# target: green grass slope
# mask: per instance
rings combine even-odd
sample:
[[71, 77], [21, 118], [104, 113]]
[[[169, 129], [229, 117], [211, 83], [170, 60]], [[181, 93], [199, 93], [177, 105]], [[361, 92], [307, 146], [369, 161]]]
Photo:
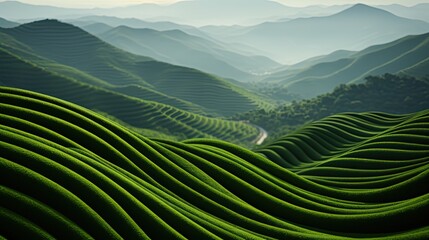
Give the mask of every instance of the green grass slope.
[[[68, 78], [76, 80], [76, 81], [89, 84], [93, 86], [99, 87], [130, 96], [139, 98], [145, 100], [153, 101], [169, 105], [184, 110], [200, 114], [205, 114], [211, 111], [200, 106], [162, 93], [151, 88], [145, 87], [139, 85], [133, 84], [121, 86], [116, 86], [108, 83], [98, 78], [72, 67], [57, 63], [39, 56], [32, 51], [31, 48], [17, 41], [7, 34], [0, 33], [0, 51], [9, 56], [4, 58], [2, 62], [5, 65], [7, 61], [11, 61], [7, 70], [9, 74], [8, 76], [4, 76], [6, 69], [0, 72], [4, 77], [4, 85], [7, 85], [8, 82], [14, 79], [14, 73], [20, 76], [23, 72], [19, 70], [19, 66], [10, 67], [15, 64], [13, 58], [17, 58], [25, 62], [43, 69], [48, 72]], [[27, 73], [30, 77], [24, 87], [30, 90], [37, 91], [43, 90], [45, 88], [37, 88], [33, 81], [39, 80], [33, 75], [31, 71], [27, 69]]]
[[[291, 144], [277, 143], [278, 147], [292, 154], [267, 158], [262, 155], [273, 148], [268, 146], [256, 153], [225, 142], [207, 139], [176, 142], [147, 139], [81, 107], [48, 96], [11, 88], [0, 88], [0, 220], [0, 235], [7, 239], [59, 239], [270, 239], [426, 239], [429, 233], [429, 194], [428, 135], [429, 111], [401, 116], [374, 113], [333, 116], [291, 135]], [[300, 159], [290, 169], [284, 166], [292, 155]], [[364, 171], [352, 166], [356, 162]]]
[[[12, 37], [17, 41], [31, 49], [37, 55], [79, 70], [91, 76], [102, 80], [107, 84], [122, 87], [132, 85], [140, 86], [183, 101], [190, 102], [208, 110], [208, 113], [215, 115], [228, 115], [253, 109], [266, 104], [264, 100], [255, 94], [242, 89], [223, 79], [196, 70], [155, 61], [151, 58], [135, 55], [116, 48], [77, 27], [54, 20], [44, 20], [22, 25], [11, 29], [0, 29], [3, 33]], [[161, 83], [169, 83], [167, 88]]]
[[[136, 87], [129, 89], [115, 89], [116, 91], [83, 83], [80, 81], [57, 74], [19, 58], [11, 53], [0, 48], [0, 85], [22, 88], [47, 94], [58, 97], [97, 111], [105, 113], [133, 127], [144, 129], [153, 130], [169, 135], [180, 138], [205, 137], [211, 137], [245, 143], [249, 143], [257, 136], [258, 132], [256, 128], [246, 124], [238, 122], [206, 117], [156, 102], [144, 100], [141, 97], [149, 98], [150, 92], [145, 91]], [[126, 95], [119, 92], [126, 92], [135, 91], [135, 96]]]
[[427, 34], [408, 36], [389, 43], [373, 46], [344, 58], [335, 61], [316, 64], [303, 70], [299, 71], [289, 76], [287, 71], [274, 74], [274, 77], [286, 85], [289, 91], [307, 97], [311, 97], [331, 91], [340, 84], [354, 83], [363, 81], [366, 76], [373, 75], [378, 75], [388, 73], [394, 74], [403, 72], [411, 74], [414, 76], [425, 76], [429, 74], [427, 64], [429, 57], [429, 32]]

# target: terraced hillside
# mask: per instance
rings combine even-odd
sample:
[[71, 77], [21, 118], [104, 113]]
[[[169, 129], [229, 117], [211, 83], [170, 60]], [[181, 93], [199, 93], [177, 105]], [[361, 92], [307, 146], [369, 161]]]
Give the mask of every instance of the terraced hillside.
[[180, 142], [148, 139], [83, 108], [51, 97], [16, 89], [0, 88], [0, 223], [0, 236], [4, 238], [35, 239], [167, 239], [344, 239], [352, 238], [391, 239], [426, 239], [429, 235], [429, 131], [429, 111], [406, 115], [390, 115], [379, 113], [351, 114], [336, 115], [308, 126], [274, 144], [254, 152], [225, 142], [205, 139]]
[[[204, 114], [211, 111], [200, 106], [162, 93], [153, 89], [133, 84], [131, 85], [117, 86], [107, 83], [101, 79], [88, 74], [75, 68], [45, 59], [32, 52], [31, 48], [17, 41], [8, 35], [0, 33], [0, 54], [2, 58], [0, 61], [2, 69], [0, 72], [0, 82], [7, 86], [18, 87], [47, 94], [56, 96], [62, 98], [61, 91], [48, 92], [50, 87], [43, 86], [34, 82], [42, 82], [51, 78], [49, 77], [42, 79], [37, 72], [42, 69], [46, 74], [55, 75], [58, 79], [54, 83], [60, 84], [64, 81], [73, 80], [77, 83], [81, 83], [88, 84], [94, 87], [103, 88], [110, 91], [122, 93], [126, 95], [139, 98], [145, 100], [153, 101], [173, 106], [180, 109], [200, 114]], [[13, 85], [17, 83], [16, 79], [25, 77], [26, 81], [21, 83], [21, 85]], [[22, 69], [26, 69], [25, 73]], [[74, 99], [66, 99], [72, 101]]]
[[[169, 105], [151, 101], [143, 100], [137, 97], [147, 97], [148, 93], [143, 90], [135, 91], [136, 96], [132, 96], [118, 93], [122, 91], [126, 92], [131, 90], [123, 89], [115, 89], [118, 91], [112, 91], [105, 88], [98, 87], [91, 85], [53, 73], [23, 60], [9, 52], [4, 51], [0, 48], [0, 85], [3, 85], [27, 89], [55, 96], [94, 110], [105, 113], [133, 127], [142, 129], [144, 131], [156, 131], [177, 138], [206, 137], [224, 139], [236, 142], [249, 143], [258, 136], [258, 131], [255, 127], [239, 122], [206, 117], [201, 115], [178, 109]], [[133, 88], [135, 90], [139, 88]]]
[[[1, 33], [10, 39], [0, 42], [10, 49], [9, 42], [17, 42], [28, 50], [23, 53], [19, 49], [8, 50], [26, 59], [28, 52], [39, 57], [35, 64], [40, 65], [40, 58], [77, 70], [87, 77], [96, 78], [99, 86], [111, 85], [128, 89], [135, 87], [140, 89], [145, 88], [153, 94], [156, 94], [160, 102], [165, 102], [165, 97], [176, 98], [183, 102], [189, 102], [207, 110], [210, 115], [231, 115], [238, 112], [244, 112], [267, 104], [265, 100], [256, 94], [243, 89], [223, 79], [192, 69], [159, 62], [147, 57], [135, 55], [116, 48], [77, 27], [54, 20], [44, 20], [21, 25], [15, 28], [7, 29], [0, 29]], [[76, 76], [76, 71], [60, 72], [67, 76]], [[56, 71], [54, 67], [50, 71]], [[138, 91], [132, 88], [132, 92]]]

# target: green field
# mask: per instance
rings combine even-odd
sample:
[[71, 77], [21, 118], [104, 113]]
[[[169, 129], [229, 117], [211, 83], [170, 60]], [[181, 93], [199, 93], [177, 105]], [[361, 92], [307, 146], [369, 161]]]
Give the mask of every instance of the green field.
[[71, 103], [41, 94], [19, 89], [0, 87], [0, 238], [15, 239], [258, 239], [427, 239], [429, 235], [429, 126], [429, 110], [406, 115], [394, 115], [373, 112], [334, 115], [306, 126], [294, 133], [253, 151], [219, 140], [197, 139], [181, 142], [146, 138], [96, 113]]

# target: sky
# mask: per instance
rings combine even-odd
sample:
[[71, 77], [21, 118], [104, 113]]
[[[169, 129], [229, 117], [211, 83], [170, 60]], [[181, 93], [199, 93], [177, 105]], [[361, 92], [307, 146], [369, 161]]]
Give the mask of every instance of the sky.
[[[151, 3], [166, 4], [170, 3], [177, 2], [177, 0], [17, 0], [19, 1], [31, 4], [42, 5], [48, 5], [64, 7], [88, 8], [97, 7], [112, 7], [117, 6], [130, 5], [142, 3]], [[404, 5], [409, 6], [424, 2], [429, 3], [429, 1], [415, 0], [356, 0], [358, 1], [350, 0], [274, 0], [289, 6], [294, 6], [301, 7], [299, 6], [318, 5], [334, 5], [360, 3], [364, 3], [374, 5], [382, 5], [391, 4], [395, 3]]]

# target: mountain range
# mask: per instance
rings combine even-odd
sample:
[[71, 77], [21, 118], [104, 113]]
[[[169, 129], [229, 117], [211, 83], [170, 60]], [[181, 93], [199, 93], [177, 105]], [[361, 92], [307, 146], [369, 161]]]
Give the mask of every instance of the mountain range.
[[429, 33], [419, 35], [411, 35], [386, 44], [376, 45], [354, 53], [346, 51], [347, 57], [332, 61], [322, 62], [303, 69], [287, 70], [275, 73], [266, 79], [268, 81], [279, 81], [286, 86], [289, 91], [300, 95], [304, 97], [313, 97], [330, 91], [340, 84], [354, 83], [363, 81], [366, 76], [373, 75], [379, 75], [387, 73], [398, 73], [407, 74], [413, 76], [426, 76], [429, 72]]
[[[388, 42], [410, 34], [421, 34], [429, 31], [429, 23], [415, 19], [423, 19], [418, 13], [413, 17], [412, 12], [423, 12], [427, 5], [423, 4], [412, 7], [406, 7], [394, 5], [382, 5], [377, 8], [361, 4], [354, 5], [320, 6], [311, 6], [304, 8], [293, 8], [272, 1], [260, 0], [245, 1], [246, 8], [242, 8], [244, 0], [235, 0], [222, 4], [209, 0], [201, 1], [185, 1], [167, 5], [145, 4], [105, 9], [98, 8], [92, 9], [70, 9], [46, 6], [36, 6], [13, 1], [0, 2], [0, 16], [13, 21], [27, 22], [35, 19], [56, 18], [83, 27], [98, 23], [103, 23], [113, 27], [126, 26], [134, 28], [149, 28], [160, 31], [171, 30], [180, 30], [188, 34], [214, 42], [237, 54], [265, 56], [282, 64], [293, 64], [318, 55], [325, 55], [339, 49], [352, 51], [361, 50], [369, 46]], [[238, 23], [238, 19], [253, 19], [260, 19], [254, 23], [240, 26], [234, 25], [219, 26], [223, 20]], [[203, 25], [205, 20], [208, 22], [217, 20], [217, 26], [195, 27]], [[196, 19], [201, 23], [196, 25], [194, 20], [180, 21], [174, 16]], [[222, 17], [212, 15], [211, 12], [222, 13]], [[398, 14], [396, 15], [381, 9], [388, 9]], [[107, 30], [107, 26], [98, 26], [102, 29]], [[270, 13], [270, 16], [259, 16], [266, 13]], [[92, 34], [96, 30], [93, 25]], [[239, 66], [232, 66], [241, 70]]]
[[97, 15], [105, 15], [126, 18], [143, 18], [151, 22], [166, 21], [199, 26], [217, 24], [227, 25], [238, 24], [251, 25], [256, 24], [270, 20], [281, 19], [287, 17], [294, 18], [298, 17], [328, 15], [343, 10], [347, 6], [314, 6], [298, 8], [296, 7], [289, 7], [273, 1], [265, 0], [225, 0], [212, 1], [210, 0], [192, 0], [190, 1], [182, 1], [168, 5], [161, 5], [150, 3], [136, 4], [129, 6], [110, 8], [76, 9], [26, 4], [16, 1], [8, 1], [0, 2], [0, 16], [14, 20], [21, 19], [60, 18], [74, 18], [82, 16]]
[[203, 117], [209, 115], [222, 116], [252, 109], [269, 103], [257, 94], [245, 90], [225, 80], [193, 69], [176, 66], [152, 60], [151, 58], [134, 55], [114, 47], [74, 26], [54, 20], [44, 20], [6, 29], [0, 29], [0, 46], [1, 60], [0, 83], [5, 86], [11, 86], [34, 90], [60, 97], [107, 114], [133, 127], [156, 130], [167, 135], [178, 136], [194, 136], [236, 139], [243, 138], [252, 141], [252, 136], [257, 135], [257, 129], [247, 124]]
[[[31, 48], [36, 54], [55, 61], [61, 64], [75, 68], [101, 80], [108, 84], [116, 86], [135, 85], [148, 88], [161, 93], [200, 105], [213, 114], [226, 114], [230, 112], [236, 112], [240, 107], [243, 111], [255, 104], [251, 96], [253, 95], [223, 79], [192, 69], [176, 66], [156, 61], [150, 58], [132, 54], [111, 46], [77, 27], [54, 20], [45, 20], [22, 25], [16, 28], [1, 30], [5, 33]], [[225, 104], [221, 106], [214, 104], [219, 100], [213, 100], [219, 96], [223, 96]], [[218, 93], [214, 95], [202, 94], [198, 89], [205, 89], [209, 92]], [[230, 101], [226, 96], [231, 96], [235, 101]], [[191, 88], [188, 84], [192, 84]]]
[[[242, 75], [227, 75], [233, 73], [223, 72], [224, 76], [239, 79], [251, 79], [250, 74], [243, 71], [262, 66], [269, 67], [261, 62], [261, 58], [253, 58], [224, 50], [223, 46], [206, 39], [187, 34], [179, 30], [159, 31], [148, 29], [136, 29], [124, 26], [114, 28], [104, 24], [105, 30], [97, 34], [102, 39], [135, 54], [118, 49], [106, 43], [77, 27], [53, 20], [46, 20], [22, 25], [18, 27], [2, 29], [4, 41], [8, 41], [7, 50], [32, 62], [34, 61], [53, 72], [77, 79], [91, 85], [112, 89], [120, 93], [158, 102], [199, 114], [228, 115], [270, 105], [267, 98], [244, 89], [243, 85], [189, 68], [159, 62], [161, 60], [205, 70], [216, 74], [215, 64], [202, 65], [208, 62], [223, 59], [223, 69], [217, 69], [221, 74], [224, 69], [233, 69]], [[285, 67], [264, 77], [264, 81], [280, 83], [290, 92], [305, 98], [313, 97], [330, 91], [340, 84], [362, 81], [366, 76], [388, 73], [400, 73], [421, 76], [427, 75], [427, 33], [403, 38], [387, 44], [373, 46], [358, 52], [340, 50], [328, 55], [312, 58], [298, 64]], [[243, 70], [231, 67], [233, 64], [241, 66]], [[158, 58], [158, 61], [140, 55]], [[197, 89], [206, 88], [204, 94]], [[367, 6], [357, 5], [358, 10]], [[179, 49], [184, 52], [175, 55]], [[197, 61], [205, 56], [204, 61]], [[55, 63], [62, 66], [56, 68]]]
[[[146, 3], [122, 7], [106, 8], [78, 9], [28, 4], [15, 1], [7, 0], [0, 3], [0, 16], [8, 19], [17, 20], [35, 20], [45, 18], [55, 18], [59, 19], [80, 17], [93, 15], [106, 16], [114, 16], [124, 18], [135, 18], [144, 19], [151, 22], [172, 22], [195, 26], [214, 25], [233, 25], [237, 24], [250, 26], [269, 21], [280, 21], [286, 19], [291, 19], [320, 16], [326, 16], [334, 14], [344, 10], [352, 6], [351, 4], [331, 5], [313, 5], [305, 7], [294, 7], [288, 6], [269, 0], [251, 0], [251, 2], [243, 0], [216, 1], [206, 0], [194, 0], [178, 2], [173, 4], [165, 5], [161, 5], [150, 3]], [[429, 19], [426, 13], [429, 7], [429, 3], [424, 3], [413, 6], [405, 6], [397, 4], [385, 5], [372, 5], [375, 7], [386, 10], [402, 17], [421, 20], [429, 22]]]
[[249, 81], [257, 79], [255, 75], [271, 71], [280, 67], [282, 65], [262, 56], [250, 56], [244, 55], [228, 50], [223, 46], [207, 39], [187, 34], [179, 30], [160, 31], [149, 29], [137, 29], [124, 26], [122, 26], [100, 33], [94, 33], [99, 38], [117, 47], [138, 55], [148, 56], [160, 61], [183, 66], [194, 68], [223, 77], [230, 78], [242, 81]]
[[[222, 26], [218, 27], [216, 31], [211, 31], [213, 36], [229, 42], [240, 42], [261, 50], [269, 57], [281, 63], [291, 63], [301, 61], [314, 56], [327, 54], [340, 49], [349, 50], [359, 50], [372, 45], [385, 43], [404, 36], [412, 34], [421, 34], [429, 31], [429, 23], [423, 21], [410, 19], [399, 17], [387, 11], [361, 4], [357, 4], [345, 10], [333, 15], [322, 17], [318, 17], [302, 18], [278, 22], [267, 22], [258, 25], [245, 28], [240, 31], [230, 32], [227, 27]], [[204, 28], [208, 32], [214, 29]]]
[[120, 18], [108, 15], [89, 15], [85, 16], [76, 18], [66, 18], [60, 19], [64, 22], [70, 23], [81, 28], [85, 28], [90, 25], [95, 24], [103, 24], [113, 28], [121, 26], [125, 26], [139, 29], [146, 28], [161, 31], [176, 30], [180, 30], [188, 34], [204, 38], [209, 38], [211, 37], [196, 27], [167, 21], [146, 21], [141, 19], [128, 17], [124, 18]]
[[[201, 136], [222, 137], [230, 139], [251, 139], [257, 132], [256, 128], [242, 123], [244, 132], [235, 135], [237, 123], [218, 123], [233, 128], [231, 136], [222, 135], [225, 131], [203, 131], [214, 127], [206, 127], [200, 122], [209, 122], [211, 126], [216, 126], [217, 121], [206, 117], [228, 117], [232, 115], [257, 109], [271, 109], [276, 98], [268, 92], [257, 93], [250, 81], [260, 80], [256, 84], [275, 87], [274, 92], [285, 90], [291, 96], [288, 101], [296, 97], [309, 98], [329, 92], [339, 85], [363, 81], [366, 76], [393, 73], [421, 76], [428, 74], [428, 34], [413, 35], [398, 39], [397, 35], [428, 30], [428, 22], [403, 18], [381, 9], [358, 4], [330, 16], [293, 19], [282, 19], [253, 26], [207, 26], [202, 28], [169, 22], [150, 22], [139, 19], [107, 16], [69, 16], [67, 23], [56, 20], [42, 20], [20, 25], [5, 19], [0, 19], [0, 44], [4, 70], [0, 75], [0, 83], [8, 86], [21, 87], [60, 97], [96, 110], [126, 124], [142, 129], [155, 128], [164, 134], [179, 137], [180, 133], [171, 133], [175, 128], [182, 129], [186, 136]], [[286, 53], [293, 55], [293, 51], [313, 56], [294, 65], [284, 66], [266, 57], [252, 55], [253, 51], [268, 52], [268, 48], [258, 47], [250, 43], [257, 38], [271, 39], [265, 46], [282, 50], [295, 41], [301, 44]], [[124, 104], [124, 110], [117, 111], [117, 106], [111, 109], [104, 102], [106, 98]], [[343, 50], [355, 48], [353, 44], [372, 46], [359, 51]], [[191, 2], [181, 3], [196, 6], [208, 6], [206, 0], [199, 3]], [[335, 50], [329, 54], [314, 57], [314, 53], [328, 51], [329, 47]], [[163, 123], [157, 126], [151, 121], [142, 121], [148, 116]], [[28, 70], [29, 76], [25, 76], [18, 72], [20, 68]], [[7, 5], [30, 6], [20, 3], [2, 2]], [[245, 38], [238, 45], [232, 38]], [[185, 127], [176, 127], [181, 118]], [[36, 79], [40, 82], [37, 86], [30, 83]], [[153, 109], [148, 114], [141, 109]], [[142, 111], [138, 116], [129, 113]], [[283, 55], [283, 51], [276, 50], [276, 54]], [[389, 42], [377, 45], [372, 42]], [[255, 0], [256, 5], [265, 1]], [[320, 45], [325, 50], [315, 49]], [[34, 10], [46, 9], [42, 6]], [[387, 39], [397, 39], [391, 43]], [[64, 91], [68, 87], [75, 90]], [[308, 52], [298, 50], [307, 48]], [[56, 92], [55, 88], [64, 90]]]
[[429, 17], [427, 13], [429, 10], [429, 3], [422, 3], [412, 6], [404, 6], [399, 4], [383, 5], [377, 6], [377, 7], [388, 11], [391, 12], [396, 15], [407, 18], [422, 20], [428, 22], [429, 22]]

